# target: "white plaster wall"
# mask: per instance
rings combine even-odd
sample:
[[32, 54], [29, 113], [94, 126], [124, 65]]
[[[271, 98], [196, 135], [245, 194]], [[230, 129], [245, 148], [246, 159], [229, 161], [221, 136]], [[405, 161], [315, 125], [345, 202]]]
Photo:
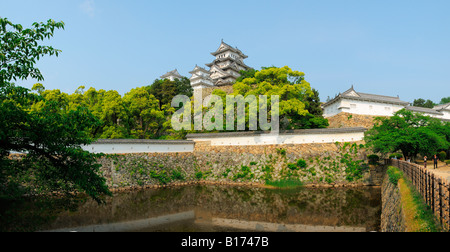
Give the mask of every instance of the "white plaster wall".
[[441, 116], [439, 117], [441, 118], [450, 120], [450, 111], [440, 111], [445, 115]]
[[287, 135], [270, 135], [272, 134], [253, 136], [225, 137], [215, 138], [197, 138], [199, 139], [192, 138], [192, 140], [197, 141], [211, 141], [211, 146], [241, 146], [262, 145], [285, 144], [300, 144], [323, 143], [348, 142], [354, 142], [363, 140], [364, 136], [364, 132], [362, 131], [360, 132], [344, 133], [322, 134], [309, 134]]
[[336, 102], [324, 108], [324, 114], [323, 112], [324, 117], [330, 117], [336, 115], [342, 111], [338, 109], [340, 105], [340, 102]]
[[116, 154], [135, 153], [160, 153], [183, 152], [193, 152], [194, 148], [194, 143], [180, 144], [140, 144], [142, 143], [134, 144], [114, 144], [110, 143], [100, 144], [94, 144], [83, 146], [84, 150], [94, 153]]
[[354, 114], [364, 115], [379, 116], [392, 116], [396, 112], [404, 108], [404, 106], [400, 105], [389, 104], [364, 101], [356, 100], [342, 99], [324, 108], [324, 117], [330, 117], [338, 114], [342, 112], [346, 112]]
[[207, 80], [203, 79], [199, 79], [191, 82], [191, 86], [199, 83], [203, 83], [213, 85], [213, 83], [209, 80], [205, 79]]
[[200, 72], [200, 74], [199, 75], [205, 78], [209, 78], [209, 73], [203, 72], [204, 71]]
[[167, 76], [169, 77], [165, 77], [171, 81], [175, 81], [175, 79], [180, 79], [178, 77], [172, 76]]

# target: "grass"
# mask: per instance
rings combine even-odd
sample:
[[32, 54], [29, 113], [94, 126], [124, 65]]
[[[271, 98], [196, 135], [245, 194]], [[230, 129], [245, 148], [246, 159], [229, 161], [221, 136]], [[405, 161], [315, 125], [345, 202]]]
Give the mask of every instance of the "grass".
[[408, 229], [408, 232], [441, 232], [442, 229], [436, 218], [429, 207], [428, 207], [419, 193], [413, 188], [411, 184], [407, 182], [403, 179], [399, 179], [399, 186], [402, 196], [402, 203]]
[[266, 185], [271, 187], [280, 188], [284, 188], [288, 189], [302, 187], [303, 185], [303, 183], [301, 181], [292, 179], [285, 179], [287, 180], [270, 181], [266, 181]]
[[398, 169], [394, 167], [390, 166], [387, 171], [387, 172], [389, 179], [390, 183], [397, 185], [399, 180], [403, 177], [403, 173]]
[[[397, 184], [401, 195], [401, 199], [402, 207], [405, 218], [405, 222], [408, 232], [441, 232], [442, 228], [434, 215], [431, 210], [424, 201], [421, 195], [407, 179], [405, 179], [403, 173], [396, 168], [392, 167], [389, 167], [388, 174], [389, 174], [391, 183]], [[397, 176], [400, 174], [402, 176]]]

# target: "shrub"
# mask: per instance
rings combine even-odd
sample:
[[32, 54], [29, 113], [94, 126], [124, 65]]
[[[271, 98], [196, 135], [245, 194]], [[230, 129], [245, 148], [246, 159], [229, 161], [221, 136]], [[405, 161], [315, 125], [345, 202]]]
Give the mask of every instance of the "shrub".
[[317, 173], [314, 167], [313, 167], [308, 170], [309, 172], [312, 176], [316, 176], [317, 174]]
[[[165, 170], [159, 172], [157, 171], [150, 171], [150, 177], [158, 180], [160, 184], [162, 184], [164, 185], [170, 182], [171, 178], [170, 178]], [[139, 181], [138, 182], [140, 185]]]
[[286, 150], [284, 149], [277, 149], [277, 153], [282, 156], [286, 156]]
[[185, 180], [184, 175], [183, 175], [181, 170], [173, 170], [172, 173], [172, 177], [171, 175], [172, 180]]
[[394, 167], [389, 167], [387, 171], [388, 177], [389, 175], [389, 180], [392, 184], [397, 185], [401, 177], [402, 179], [402, 175], [401, 171]]
[[379, 163], [378, 162], [380, 159], [378, 155], [372, 154], [374, 155], [370, 155], [368, 156], [369, 162], [369, 164], [375, 165]]
[[273, 166], [266, 165], [263, 169], [264, 175], [264, 180], [266, 181], [270, 181], [272, 178], [272, 173], [274, 169]]
[[325, 182], [329, 184], [330, 184], [334, 182], [333, 178], [331, 176], [327, 174], [327, 176], [325, 178]]
[[297, 165], [292, 163], [288, 163], [287, 166], [290, 170], [297, 170], [298, 169]]
[[307, 165], [305, 160], [301, 159], [300, 158], [297, 162], [297, 166], [300, 168], [306, 168]]
[[195, 177], [198, 179], [202, 179], [203, 177], [203, 172], [201, 171], [199, 171], [195, 173]]
[[233, 181], [236, 181], [238, 179], [251, 179], [255, 176], [253, 175], [255, 174], [251, 173], [251, 169], [247, 166], [241, 166], [241, 172], [237, 173], [233, 178]]
[[440, 160], [444, 162], [447, 156], [446, 152], [444, 151], [440, 151], [442, 152], [438, 153], [438, 156]]
[[400, 153], [394, 153], [389, 156], [390, 159], [395, 158], [399, 159], [403, 157], [404, 156]]
[[228, 167], [224, 173], [222, 173], [222, 174], [224, 178], [227, 178], [229, 173], [231, 172], [231, 169], [229, 168]]

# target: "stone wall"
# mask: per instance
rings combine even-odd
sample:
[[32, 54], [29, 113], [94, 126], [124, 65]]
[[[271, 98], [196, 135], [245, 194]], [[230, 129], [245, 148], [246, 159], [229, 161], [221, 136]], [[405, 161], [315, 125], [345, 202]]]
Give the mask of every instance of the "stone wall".
[[201, 89], [202, 93], [202, 97], [204, 98], [212, 94], [214, 90], [218, 89], [224, 91], [228, 95], [232, 94], [234, 90], [232, 85], [228, 85], [226, 86], [218, 86], [206, 88]]
[[359, 142], [348, 144], [322, 144], [243, 146], [211, 146], [210, 142], [196, 142], [194, 151], [190, 153], [158, 153], [107, 155], [100, 160], [103, 174], [107, 180], [108, 186], [114, 189], [134, 187], [147, 187], [162, 186], [170, 184], [185, 184], [202, 182], [211, 183], [243, 183], [257, 185], [264, 185], [266, 181], [294, 180], [300, 181], [307, 186], [319, 186], [332, 187], [370, 185], [380, 185], [380, 174], [383, 170], [375, 167], [359, 163], [366, 159], [367, 154], [365, 149], [360, 146], [363, 142]]
[[382, 204], [381, 227], [381, 232], [406, 232], [405, 218], [402, 210], [401, 201], [401, 197], [398, 186], [393, 184], [394, 183], [389, 182], [388, 175], [386, 175], [382, 185]]
[[378, 116], [352, 114], [346, 112], [342, 112], [334, 116], [326, 118], [329, 122], [329, 127], [327, 128], [337, 128], [358, 127], [364, 127], [368, 129], [369, 129], [373, 128], [374, 124], [374, 119]]
[[170, 183], [176, 182], [180, 183], [194, 180], [195, 170], [197, 166], [195, 157], [191, 152], [185, 153], [145, 153], [119, 154], [107, 155], [99, 159], [99, 163], [102, 165], [101, 169], [102, 175], [106, 178], [108, 187], [112, 189], [129, 189], [137, 187], [149, 187], [166, 185]]

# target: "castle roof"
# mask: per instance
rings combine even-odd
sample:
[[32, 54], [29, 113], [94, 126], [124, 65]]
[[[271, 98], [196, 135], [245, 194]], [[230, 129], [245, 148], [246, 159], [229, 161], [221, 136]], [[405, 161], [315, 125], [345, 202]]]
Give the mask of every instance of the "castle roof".
[[438, 111], [447, 110], [445, 111], [450, 111], [450, 103], [446, 103], [448, 104], [438, 105], [433, 108], [434, 109]]
[[178, 72], [176, 68], [175, 70], [173, 70], [169, 72], [168, 72], [160, 77], [162, 79], [169, 78], [167, 77], [173, 76], [177, 78], [181, 78], [184, 76], [181, 76]]
[[348, 99], [366, 101], [381, 103], [394, 104], [406, 106], [410, 105], [409, 104], [409, 102], [402, 101], [399, 97], [386, 96], [382, 95], [368, 94], [366, 93], [356, 92], [352, 86], [350, 89], [341, 94], [340, 94], [333, 99], [323, 104], [322, 107], [325, 107], [332, 104], [337, 101], [341, 99]]
[[438, 111], [434, 109], [421, 107], [411, 106], [406, 106], [405, 108], [410, 111], [414, 112], [430, 114], [440, 115], [444, 115], [443, 113]]
[[228, 80], [220, 78], [221, 79], [218, 79], [215, 83], [216, 86], [223, 86], [228, 85], [233, 82], [230, 80]]
[[200, 71], [209, 74], [209, 71], [203, 68], [196, 65], [194, 69], [190, 72], [188, 73], [194, 74]]
[[216, 51], [211, 53], [214, 57], [215, 56], [221, 53], [225, 52], [229, 50], [236, 53], [243, 58], [248, 58], [248, 56], [247, 56], [240, 51], [239, 49], [235, 48], [234, 48], [226, 43], [222, 40], [221, 44], [217, 50]]
[[215, 59], [213, 62], [206, 64], [205, 65], [209, 67], [218, 63], [221, 62], [227, 61], [231, 61], [232, 63], [236, 63], [245, 68], [246, 69], [251, 69], [251, 67], [250, 67], [243, 62], [243, 61], [238, 59], [234, 59], [228, 56], [227, 57]]

